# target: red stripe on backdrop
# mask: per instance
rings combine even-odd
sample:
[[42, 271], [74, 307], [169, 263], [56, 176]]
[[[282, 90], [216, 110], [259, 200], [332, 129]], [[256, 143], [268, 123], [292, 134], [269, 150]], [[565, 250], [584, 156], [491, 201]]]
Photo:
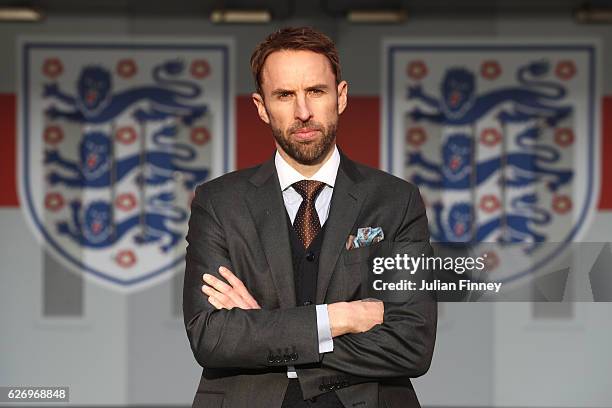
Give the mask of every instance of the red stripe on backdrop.
[[612, 209], [612, 96], [607, 96], [603, 98], [602, 105], [602, 128], [601, 149], [602, 153], [601, 158], [601, 173], [600, 178], [601, 182], [600, 197], [598, 208], [601, 209], [608, 210]]
[[[375, 96], [354, 96], [349, 98], [349, 105], [340, 119], [338, 135], [338, 144], [348, 156], [355, 160], [374, 167], [378, 167], [379, 149], [379, 98]], [[260, 120], [249, 95], [237, 96], [236, 128], [237, 132], [237, 168], [243, 168], [255, 165], [271, 157], [274, 150], [273, 140], [268, 127]], [[16, 140], [15, 107], [15, 96], [11, 94], [0, 94], [0, 207], [18, 207], [15, 146]], [[603, 99], [602, 108], [602, 120], [601, 192], [598, 206], [600, 210], [612, 210], [612, 170], [612, 109], [612, 96], [608, 96]]]
[[338, 146], [352, 159], [358, 162], [377, 168], [379, 167], [379, 156], [380, 148], [379, 144], [380, 122], [380, 99], [377, 97], [361, 96], [349, 96], [348, 104], [344, 113], [340, 116], [338, 132]]
[[250, 95], [241, 95], [237, 97], [236, 104], [236, 167], [239, 169], [247, 168], [258, 164], [270, 158], [275, 149], [272, 135], [268, 126], [259, 117], [255, 106]]
[[[379, 167], [379, 98], [370, 96], [351, 96], [345, 112], [340, 116], [338, 132], [338, 145], [350, 158], [373, 167]], [[261, 121], [250, 95], [237, 96], [236, 110], [237, 124], [237, 168], [244, 168], [256, 165], [270, 158], [274, 151], [274, 142], [268, 125]]]
[[16, 175], [16, 156], [15, 152], [16, 144], [15, 94], [0, 94], [0, 207], [15, 207], [19, 206], [16, 185], [17, 180]]

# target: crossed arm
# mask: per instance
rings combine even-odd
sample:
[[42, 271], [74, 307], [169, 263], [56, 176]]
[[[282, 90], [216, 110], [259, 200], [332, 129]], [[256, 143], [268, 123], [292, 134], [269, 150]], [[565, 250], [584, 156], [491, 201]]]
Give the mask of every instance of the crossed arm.
[[[202, 367], [217, 368], [258, 368], [295, 365], [301, 382], [318, 373], [341, 372], [346, 374], [374, 379], [397, 377], [417, 377], [427, 371], [432, 357], [435, 337], [436, 315], [436, 301], [426, 293], [417, 293], [402, 303], [365, 302], [361, 301], [332, 303], [327, 305], [334, 342], [334, 352], [319, 354], [318, 345], [315, 305], [281, 309], [262, 309], [246, 287], [233, 273], [224, 232], [208, 194], [200, 188], [193, 201], [189, 226], [184, 293], [184, 315], [187, 332], [194, 355]], [[403, 251], [417, 247], [419, 254], [430, 251], [425, 213], [420, 196], [416, 189], [405, 209], [405, 215], [395, 240], [394, 250]], [[286, 350], [291, 356], [300, 354], [296, 361], [280, 361], [268, 358], [274, 350]], [[299, 368], [315, 362], [322, 368]]]
[[[383, 323], [384, 306], [382, 302], [351, 301], [353, 302], [339, 302], [328, 305], [328, 311], [332, 337], [336, 337], [349, 333], [361, 333], [369, 330], [376, 325]], [[217, 309], [225, 309], [230, 310], [236, 307], [244, 310], [251, 309], [261, 309], [257, 302], [249, 292], [241, 280], [236, 277], [228, 268], [221, 266], [218, 272], [228, 283], [209, 274], [203, 274], [203, 281], [202, 292], [208, 297], [208, 301]]]
[[[236, 277], [233, 286], [223, 283], [224, 278], [219, 266], [232, 270], [232, 266], [224, 232], [207, 194], [199, 187], [193, 202], [187, 237], [188, 242], [183, 297], [183, 309], [186, 330], [194, 356], [201, 366], [209, 368], [259, 368], [316, 363], [320, 363], [315, 305], [280, 309], [262, 309]], [[376, 306], [366, 301], [358, 311], [365, 316], [356, 320], [360, 323], [356, 327], [351, 320], [346, 318], [348, 307], [343, 303], [331, 308], [331, 313], [340, 315], [332, 322], [335, 335], [361, 330], [365, 330], [382, 321], [382, 305]], [[216, 280], [217, 287], [227, 289], [231, 286], [231, 292], [216, 296], [205, 296], [202, 292], [202, 279], [205, 274]], [[290, 362], [269, 358], [279, 354], [295, 356]], [[233, 290], [234, 286], [242, 290]]]

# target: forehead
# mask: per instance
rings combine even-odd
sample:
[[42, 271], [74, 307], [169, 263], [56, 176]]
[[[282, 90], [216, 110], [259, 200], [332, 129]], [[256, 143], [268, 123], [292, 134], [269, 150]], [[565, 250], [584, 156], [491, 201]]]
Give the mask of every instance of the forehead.
[[262, 86], [269, 89], [284, 88], [291, 89], [296, 87], [313, 85], [323, 83], [333, 83], [335, 79], [330, 62], [325, 55], [309, 51], [282, 50], [271, 53], [266, 59], [262, 71]]

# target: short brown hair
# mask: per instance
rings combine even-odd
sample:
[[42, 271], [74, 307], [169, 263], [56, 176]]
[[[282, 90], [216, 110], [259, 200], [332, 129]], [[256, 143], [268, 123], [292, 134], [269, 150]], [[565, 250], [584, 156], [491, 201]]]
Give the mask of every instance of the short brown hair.
[[336, 84], [339, 84], [341, 80], [341, 69], [338, 54], [335, 45], [329, 37], [311, 27], [285, 27], [271, 34], [262, 42], [257, 46], [250, 59], [251, 70], [255, 81], [256, 88], [258, 93], [262, 94], [261, 85], [262, 78], [261, 76], [264, 64], [266, 59], [271, 53], [282, 50], [307, 50], [324, 55], [329, 61], [336, 80]]

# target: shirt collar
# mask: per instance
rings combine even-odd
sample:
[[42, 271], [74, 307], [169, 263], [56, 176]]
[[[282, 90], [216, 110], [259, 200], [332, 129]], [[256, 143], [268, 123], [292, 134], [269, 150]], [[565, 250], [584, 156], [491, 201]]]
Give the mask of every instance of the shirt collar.
[[313, 176], [309, 178], [307, 178], [302, 175], [289, 164], [277, 151], [275, 155], [275, 164], [282, 192], [296, 182], [305, 179], [319, 181], [324, 183], [333, 188], [334, 186], [340, 162], [340, 156], [337, 148], [334, 144], [334, 150], [331, 156]]

